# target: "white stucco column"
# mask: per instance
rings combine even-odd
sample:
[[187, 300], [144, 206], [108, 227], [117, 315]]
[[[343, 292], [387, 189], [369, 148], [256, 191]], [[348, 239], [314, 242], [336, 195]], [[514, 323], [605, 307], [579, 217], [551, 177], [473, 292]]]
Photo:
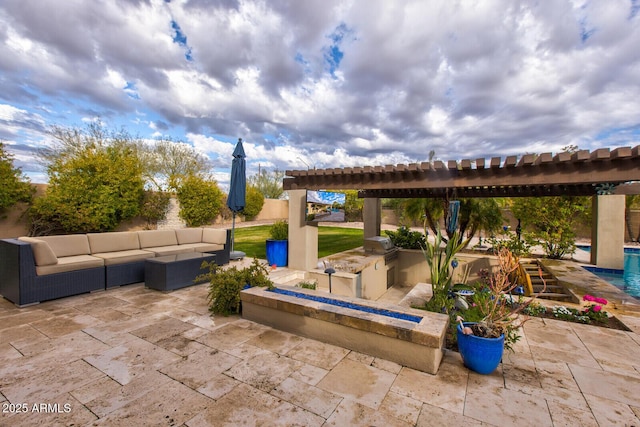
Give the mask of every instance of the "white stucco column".
[[378, 198], [365, 198], [364, 201], [363, 212], [364, 234], [364, 238], [379, 236], [381, 232], [381, 200]]
[[297, 270], [308, 271], [316, 268], [318, 260], [318, 231], [317, 224], [308, 225], [306, 221], [306, 190], [289, 190], [289, 226], [288, 249], [288, 267]]
[[624, 269], [625, 202], [625, 195], [600, 195], [593, 196], [592, 215], [591, 258], [591, 263], [599, 267], [605, 268]]

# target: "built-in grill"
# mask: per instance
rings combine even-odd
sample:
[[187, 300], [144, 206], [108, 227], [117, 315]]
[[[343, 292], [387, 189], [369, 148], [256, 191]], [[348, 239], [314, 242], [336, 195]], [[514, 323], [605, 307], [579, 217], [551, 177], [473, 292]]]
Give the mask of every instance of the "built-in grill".
[[382, 255], [396, 250], [396, 249], [389, 237], [375, 236], [374, 237], [364, 238], [364, 249], [366, 253], [370, 253]]
[[364, 245], [363, 245], [365, 253], [379, 255], [383, 255], [385, 264], [386, 274], [386, 284], [388, 289], [395, 284], [395, 268], [397, 263], [395, 261], [398, 256], [398, 250], [388, 237], [376, 236], [364, 239]]
[[397, 258], [398, 254], [398, 250], [391, 241], [388, 237], [377, 236], [364, 239], [364, 247], [365, 253], [370, 253], [378, 255], [384, 255], [385, 264], [389, 264], [389, 263]]

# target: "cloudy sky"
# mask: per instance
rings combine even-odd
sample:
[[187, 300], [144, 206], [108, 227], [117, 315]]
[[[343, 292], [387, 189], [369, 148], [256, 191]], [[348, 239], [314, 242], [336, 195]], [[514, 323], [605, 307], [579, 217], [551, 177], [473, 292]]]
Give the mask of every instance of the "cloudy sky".
[[50, 126], [82, 127], [98, 118], [111, 129], [122, 128], [143, 138], [169, 137], [189, 143], [212, 160], [215, 175], [223, 187], [227, 184], [231, 153], [239, 136], [245, 141], [249, 175], [261, 167], [280, 170], [393, 164], [427, 161], [431, 150], [443, 160], [558, 151], [570, 144], [586, 149], [640, 145], [640, 0], [565, 0], [543, 1], [493, 0], [350, 0], [264, 0], [1, 0], [0, 7], [0, 135], [25, 173], [38, 183], [46, 180], [33, 154], [49, 141]]

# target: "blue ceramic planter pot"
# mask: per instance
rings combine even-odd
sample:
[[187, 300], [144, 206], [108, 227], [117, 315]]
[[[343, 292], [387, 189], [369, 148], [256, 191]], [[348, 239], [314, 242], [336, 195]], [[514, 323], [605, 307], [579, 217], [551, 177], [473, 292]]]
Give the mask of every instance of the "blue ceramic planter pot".
[[[502, 358], [504, 347], [504, 335], [498, 338], [485, 338], [472, 335], [465, 335], [462, 331], [462, 326], [457, 324], [457, 334], [458, 348], [466, 367], [480, 374], [490, 374], [497, 368]], [[466, 323], [465, 321], [464, 326], [470, 326], [474, 323]]]
[[270, 266], [274, 265], [274, 264], [278, 267], [282, 267], [287, 266], [288, 260], [288, 240], [280, 240], [266, 239], [266, 254], [267, 260]]

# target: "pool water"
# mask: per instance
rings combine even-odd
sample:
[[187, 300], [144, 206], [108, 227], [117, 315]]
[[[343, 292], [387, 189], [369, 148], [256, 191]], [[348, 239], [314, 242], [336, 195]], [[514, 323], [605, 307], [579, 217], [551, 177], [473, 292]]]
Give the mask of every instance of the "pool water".
[[[636, 298], [640, 298], [640, 249], [636, 248], [625, 248], [624, 261], [624, 271], [621, 273], [614, 271], [605, 271], [608, 269], [586, 268], [588, 270], [622, 290], [626, 293]], [[586, 246], [579, 246], [579, 248], [586, 251], [590, 251], [590, 247]]]

